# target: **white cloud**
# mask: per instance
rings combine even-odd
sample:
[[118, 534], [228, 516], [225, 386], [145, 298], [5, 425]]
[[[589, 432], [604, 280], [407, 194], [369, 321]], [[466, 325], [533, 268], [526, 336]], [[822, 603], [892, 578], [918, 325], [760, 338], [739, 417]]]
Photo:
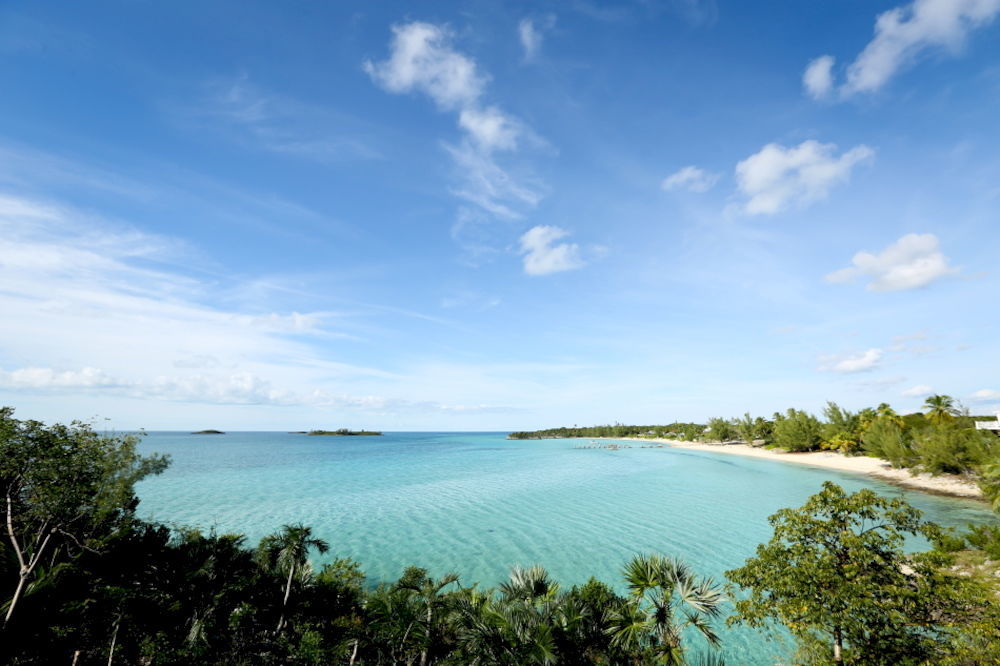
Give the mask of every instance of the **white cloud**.
[[739, 190], [748, 198], [742, 209], [748, 214], [771, 214], [779, 212], [793, 205], [804, 205], [825, 198], [833, 186], [847, 181], [853, 168], [858, 164], [873, 157], [875, 151], [864, 145], [859, 145], [837, 156], [835, 144], [823, 144], [813, 140], [807, 140], [795, 147], [787, 148], [777, 144], [768, 144], [757, 153], [738, 163], [736, 167], [736, 177]]
[[522, 181], [515, 179], [490, 156], [466, 141], [458, 146], [445, 146], [454, 161], [459, 174], [460, 185], [451, 190], [459, 198], [474, 204], [495, 217], [507, 219], [518, 219], [522, 216], [521, 209], [534, 207], [541, 199], [540, 186], [524, 185]]
[[927, 385], [916, 385], [903, 391], [901, 395], [905, 397], [920, 397], [932, 394], [934, 389]]
[[400, 93], [419, 91], [428, 95], [443, 109], [463, 108], [475, 104], [482, 94], [487, 78], [479, 73], [473, 60], [453, 49], [450, 44], [451, 34], [447, 28], [422, 22], [392, 26], [393, 37], [389, 59], [379, 64], [367, 59], [363, 64], [364, 71], [377, 83], [389, 92]]
[[[500, 153], [515, 154], [524, 139], [540, 142], [524, 124], [495, 105], [483, 103], [488, 76], [481, 73], [475, 61], [452, 46], [452, 34], [446, 27], [420, 22], [394, 26], [389, 58], [381, 62], [366, 61], [362, 66], [376, 84], [392, 93], [421, 92], [427, 95], [442, 109], [455, 112], [458, 126], [464, 136], [456, 143], [443, 145], [456, 165], [457, 183], [451, 190], [454, 195], [480, 209], [482, 215], [473, 214], [468, 206], [459, 209], [451, 235], [469, 252], [478, 257], [496, 250], [487, 244], [483, 223], [492, 218], [519, 219], [541, 200], [544, 186], [531, 176], [519, 172], [509, 164], [510, 158], [501, 163]], [[521, 35], [536, 53], [541, 38], [538, 25], [527, 19], [521, 25]], [[548, 17], [546, 27], [551, 27], [555, 17]]]
[[853, 354], [828, 356], [821, 357], [819, 370], [840, 373], [853, 373], [869, 371], [879, 366], [884, 352], [880, 349], [874, 348], [866, 351]]
[[489, 153], [495, 150], [511, 150], [516, 149], [518, 139], [522, 132], [520, 125], [516, 120], [503, 113], [492, 105], [484, 109], [468, 108], [461, 110], [459, 117], [459, 126], [465, 130], [484, 152]]
[[956, 273], [958, 269], [948, 265], [948, 260], [940, 251], [938, 238], [933, 234], [907, 234], [878, 254], [859, 252], [852, 259], [853, 265], [828, 274], [825, 278], [826, 282], [838, 284], [851, 282], [863, 277], [871, 279], [866, 288], [871, 291], [882, 292], [903, 290], [923, 287], [945, 276]]
[[122, 382], [95, 368], [85, 367], [78, 371], [69, 370], [65, 371], [57, 371], [50, 368], [27, 367], [11, 371], [0, 370], [0, 385], [23, 389], [80, 388], [111, 387], [121, 386]]
[[982, 389], [975, 392], [971, 396], [972, 400], [978, 402], [987, 402], [1000, 400], [1000, 390], [988, 389]]
[[821, 99], [827, 96], [833, 88], [832, 68], [834, 64], [835, 60], [832, 56], [826, 55], [813, 59], [808, 65], [803, 75], [803, 84], [808, 94], [815, 99]]
[[495, 106], [484, 106], [480, 103], [489, 77], [479, 73], [477, 65], [473, 59], [455, 50], [451, 45], [452, 33], [445, 27], [419, 22], [391, 27], [394, 35], [390, 48], [391, 52], [388, 59], [379, 63], [365, 60], [363, 67], [376, 84], [391, 93], [421, 92], [430, 97], [440, 108], [458, 112], [458, 124], [487, 155], [496, 149], [513, 150], [522, 131], [521, 124]]
[[562, 243], [555, 242], [569, 235], [566, 230], [553, 226], [541, 225], [533, 228], [522, 235], [520, 239], [521, 254], [524, 254], [523, 260], [525, 273], [529, 275], [544, 275], [581, 268], [585, 263], [580, 256], [578, 244]]
[[686, 166], [665, 178], [661, 184], [662, 190], [671, 191], [677, 189], [686, 189], [693, 192], [706, 192], [716, 184], [720, 176], [719, 174], [708, 172], [698, 167], [692, 166]]
[[554, 14], [549, 14], [539, 21], [529, 18], [522, 19], [518, 25], [518, 34], [521, 44], [525, 61], [533, 61], [540, 51], [542, 44], [544, 31], [552, 29], [556, 22], [556, 18]]
[[[969, 33], [990, 23], [1000, 12], [1000, 0], [915, 0], [909, 4], [891, 9], [877, 16], [873, 38], [847, 69], [846, 80], [838, 89], [842, 97], [877, 91], [900, 70], [909, 66], [926, 52], [935, 49], [942, 49], [955, 53], [962, 47]], [[816, 85], [830, 89], [829, 69], [814, 71]], [[810, 63], [810, 69], [819, 61], [830, 56], [823, 56]], [[807, 81], [807, 92], [813, 93]]]
[[518, 33], [524, 53], [525, 60], [532, 60], [536, 55], [541, 47], [542, 39], [542, 35], [536, 27], [531, 19], [522, 19], [518, 26]]

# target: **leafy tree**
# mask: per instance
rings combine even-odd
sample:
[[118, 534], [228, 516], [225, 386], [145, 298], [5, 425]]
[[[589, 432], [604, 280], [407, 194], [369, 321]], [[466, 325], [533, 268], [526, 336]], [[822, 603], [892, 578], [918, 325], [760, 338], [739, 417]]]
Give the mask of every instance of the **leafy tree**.
[[885, 459], [891, 462], [894, 467], [908, 467], [916, 464], [919, 459], [917, 452], [913, 449], [911, 437], [893, 418], [877, 416], [869, 422], [862, 436], [862, 442], [864, 449], [869, 455]]
[[768, 518], [775, 529], [773, 538], [740, 568], [725, 573], [738, 586], [750, 594], [736, 603], [736, 615], [729, 620], [759, 627], [778, 621], [805, 644], [824, 642], [835, 663], [894, 664], [933, 658], [939, 652], [951, 625], [960, 623], [971, 607], [965, 582], [942, 572], [941, 567], [949, 561], [947, 555], [936, 551], [907, 557], [902, 550], [904, 534], [920, 535], [933, 539], [941, 532], [935, 525], [921, 521], [920, 512], [899, 499], [885, 499], [866, 489], [850, 495], [834, 483], [824, 482], [822, 490], [798, 509], [784, 509]]
[[280, 633], [285, 623], [286, 612], [294, 578], [297, 571], [302, 571], [308, 564], [308, 554], [312, 548], [321, 553], [327, 552], [329, 547], [326, 541], [313, 537], [311, 528], [301, 524], [283, 525], [280, 531], [261, 540], [256, 553], [257, 562], [265, 569], [283, 575], [287, 575], [281, 613], [275, 630], [276, 634]]
[[822, 438], [822, 425], [817, 418], [807, 412], [790, 408], [782, 418], [775, 420], [773, 438], [776, 445], [787, 450], [795, 452], [811, 451], [818, 449]]
[[136, 452], [137, 436], [100, 435], [88, 424], [77, 422], [49, 426], [37, 421], [20, 421], [14, 418], [12, 407], [0, 408], [0, 488], [5, 536], [16, 564], [16, 582], [11, 583], [12, 593], [5, 605], [4, 628], [10, 623], [22, 598], [37, 579], [43, 561], [48, 574], [87, 551], [99, 550], [103, 542], [130, 525], [135, 505], [134, 484], [149, 475], [161, 473], [169, 461], [161, 456], [142, 457]]
[[[629, 650], [647, 654], [659, 664], [684, 664], [684, 647], [682, 643], [682, 629], [686, 626], [694, 627], [713, 647], [719, 647], [720, 639], [710, 622], [719, 616], [723, 599], [722, 589], [710, 579], [697, 577], [687, 565], [678, 559], [656, 555], [638, 555], [626, 565], [623, 573], [631, 593], [629, 600], [612, 619], [613, 643]], [[682, 612], [683, 622], [676, 616]]]
[[721, 418], [712, 418], [708, 420], [706, 435], [708, 440], [723, 442], [732, 440], [738, 438], [738, 431], [731, 421]]
[[761, 419], [754, 420], [749, 413], [745, 413], [743, 417], [735, 420], [735, 429], [740, 439], [749, 445], [753, 445], [754, 441], [758, 438], [758, 430], [759, 432], [758, 421]]

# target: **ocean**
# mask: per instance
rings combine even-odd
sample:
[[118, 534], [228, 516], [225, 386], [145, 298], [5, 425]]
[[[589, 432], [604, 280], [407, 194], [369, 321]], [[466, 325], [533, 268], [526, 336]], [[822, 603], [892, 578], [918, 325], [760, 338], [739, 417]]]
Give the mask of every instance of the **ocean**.
[[[699, 574], [723, 580], [723, 571], [740, 566], [772, 532], [766, 518], [780, 508], [799, 506], [829, 478], [851, 492], [866, 487], [888, 496], [902, 497], [925, 513], [927, 519], [949, 527], [997, 520], [983, 504], [907, 490], [862, 476], [758, 459], [670, 448], [639, 448], [638, 441], [618, 450], [573, 448], [586, 440], [506, 440], [506, 433], [387, 433], [379, 437], [329, 437], [277, 432], [238, 432], [218, 435], [154, 432], [145, 435], [140, 450], [171, 454], [172, 464], [164, 474], [139, 483], [140, 515], [166, 523], [247, 534], [251, 544], [287, 523], [304, 523], [332, 546], [327, 558], [348, 556], [359, 561], [371, 582], [396, 579], [409, 564], [426, 567], [435, 577], [454, 570], [466, 585], [477, 582], [490, 586], [504, 579], [510, 566], [541, 564], [564, 585], [579, 584], [594, 576], [622, 588], [620, 568], [633, 554], [659, 552], [683, 557]], [[724, 653], [731, 663], [771, 664], [784, 650], [751, 630], [724, 631]], [[926, 545], [914, 540], [907, 545], [916, 550]]]

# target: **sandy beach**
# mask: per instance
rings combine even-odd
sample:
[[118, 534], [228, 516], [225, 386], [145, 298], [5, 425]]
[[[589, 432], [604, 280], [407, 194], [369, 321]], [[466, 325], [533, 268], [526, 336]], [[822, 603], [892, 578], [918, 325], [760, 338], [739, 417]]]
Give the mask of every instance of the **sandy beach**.
[[745, 444], [717, 444], [697, 443], [666, 439], [638, 438], [621, 438], [636, 442], [663, 444], [676, 448], [765, 459], [848, 472], [860, 473], [901, 486], [937, 494], [974, 499], [984, 499], [982, 492], [977, 485], [962, 477], [951, 475], [932, 476], [928, 474], [913, 475], [906, 469], [895, 469], [885, 460], [864, 456], [851, 457], [831, 451], [795, 453], [749, 446]]

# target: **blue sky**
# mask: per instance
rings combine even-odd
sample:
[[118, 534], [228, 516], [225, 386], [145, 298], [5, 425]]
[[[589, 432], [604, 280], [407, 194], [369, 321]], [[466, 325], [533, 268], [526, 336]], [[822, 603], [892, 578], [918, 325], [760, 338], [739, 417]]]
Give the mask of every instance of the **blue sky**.
[[0, 399], [23, 417], [50, 421], [100, 417], [116, 428], [294, 429], [342, 426], [390, 429], [501, 430], [612, 422], [659, 423], [798, 408], [820, 410], [827, 399], [855, 408], [887, 401], [902, 411], [916, 409], [930, 391], [953, 395], [978, 414], [1000, 405], [1000, 0], [917, 0], [913, 2], [742, 3], [683, 0], [620, 2], [240, 2], [6, 2], [0, 10]]

